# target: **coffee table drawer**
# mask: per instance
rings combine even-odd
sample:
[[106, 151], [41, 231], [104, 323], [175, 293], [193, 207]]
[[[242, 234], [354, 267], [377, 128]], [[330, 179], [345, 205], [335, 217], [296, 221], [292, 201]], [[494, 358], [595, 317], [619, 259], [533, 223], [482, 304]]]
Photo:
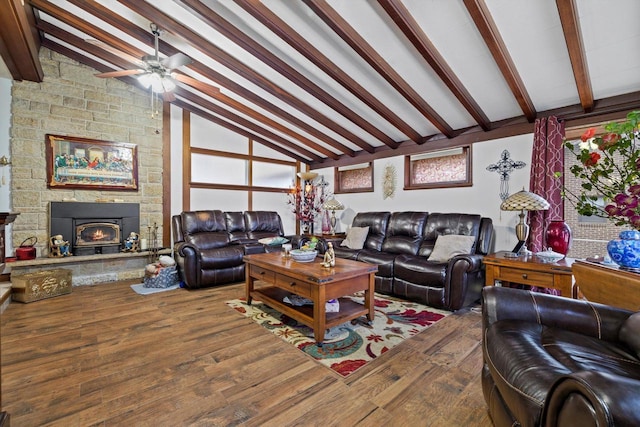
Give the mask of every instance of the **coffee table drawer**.
[[307, 297], [311, 297], [311, 285], [307, 283], [301, 281], [292, 277], [281, 274], [277, 274], [276, 277], [275, 286], [279, 288], [287, 290], [297, 295]]
[[532, 286], [553, 287], [554, 283], [554, 277], [552, 273], [546, 273], [523, 269], [511, 268], [502, 268], [500, 274], [500, 279], [509, 282], [518, 283]]
[[275, 272], [273, 271], [267, 270], [261, 267], [254, 265], [250, 265], [250, 275], [258, 280], [264, 281], [274, 285], [275, 282]]

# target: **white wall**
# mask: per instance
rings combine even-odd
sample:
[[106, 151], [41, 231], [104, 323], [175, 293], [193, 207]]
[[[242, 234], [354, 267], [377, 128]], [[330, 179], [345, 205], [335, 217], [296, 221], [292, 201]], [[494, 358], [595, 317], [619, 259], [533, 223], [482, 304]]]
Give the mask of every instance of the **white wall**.
[[[374, 193], [337, 194], [335, 198], [345, 205], [345, 211], [335, 212], [339, 222], [337, 230], [346, 231], [356, 213], [367, 211], [396, 211], [413, 210], [433, 212], [449, 212], [472, 213], [492, 218], [495, 230], [494, 243], [494, 250], [511, 250], [516, 242], [514, 227], [518, 220], [517, 212], [501, 212], [499, 208], [502, 201], [499, 196], [500, 186], [500, 177], [498, 173], [487, 171], [487, 167], [499, 161], [503, 150], [508, 150], [513, 160], [526, 162], [526, 166], [511, 173], [509, 183], [510, 193], [519, 191], [524, 187], [528, 190], [533, 136], [529, 134], [474, 144], [472, 150], [473, 186], [467, 187], [403, 191], [404, 171], [404, 157], [400, 156], [374, 161]], [[388, 164], [394, 165], [396, 169], [396, 190], [393, 198], [383, 199], [382, 185], [385, 168]], [[329, 188], [334, 188], [334, 174], [332, 168], [315, 170], [332, 184]]]
[[[519, 191], [524, 187], [528, 190], [533, 136], [529, 134], [474, 144], [472, 150], [473, 187], [403, 191], [404, 157], [398, 156], [379, 160], [374, 163], [374, 193], [337, 194], [336, 198], [345, 205], [346, 209], [335, 213], [338, 220], [337, 231], [343, 231], [347, 229], [356, 213], [367, 211], [387, 211], [424, 210], [430, 212], [455, 212], [480, 214], [493, 219], [495, 231], [494, 250], [511, 250], [516, 242], [514, 227], [518, 220], [517, 212], [500, 212], [500, 177], [498, 173], [487, 171], [488, 166], [499, 162], [503, 151], [508, 149], [512, 160], [526, 162], [526, 167], [512, 171], [510, 178], [510, 193]], [[192, 119], [192, 140], [198, 140], [197, 146], [228, 151], [233, 147], [240, 153], [245, 153], [246, 139], [212, 123], [206, 123], [199, 119]], [[182, 161], [181, 110], [172, 107], [172, 213], [182, 212], [181, 189]], [[191, 194], [192, 209], [245, 210], [247, 201], [245, 195], [238, 197], [227, 191], [193, 190]], [[253, 197], [253, 210], [274, 210], [280, 213], [286, 233], [291, 234], [295, 229], [295, 218], [286, 204], [286, 195], [275, 193], [256, 193]], [[382, 198], [382, 185], [385, 168], [388, 164], [394, 165], [397, 173], [395, 197], [386, 199]], [[329, 184], [329, 192], [334, 190], [334, 168], [315, 169]], [[321, 230], [320, 218], [314, 228]], [[254, 152], [261, 146], [256, 144]]]
[[[11, 161], [10, 144], [11, 99], [12, 100], [11, 94], [12, 80], [4, 78], [0, 78], [0, 157], [4, 155]], [[11, 176], [11, 166], [0, 166], [0, 212], [11, 212], [10, 182]], [[7, 238], [5, 252], [6, 256], [12, 256], [13, 252], [12, 242], [12, 238]], [[6, 228], [5, 236], [11, 236], [11, 230], [12, 226], [10, 223]]]

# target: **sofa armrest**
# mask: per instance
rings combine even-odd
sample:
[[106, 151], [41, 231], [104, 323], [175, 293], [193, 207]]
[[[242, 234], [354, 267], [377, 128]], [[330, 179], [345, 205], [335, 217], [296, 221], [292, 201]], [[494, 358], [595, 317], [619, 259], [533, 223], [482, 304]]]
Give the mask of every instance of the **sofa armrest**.
[[640, 380], [596, 371], [581, 371], [560, 377], [552, 386], [547, 395], [542, 417], [544, 426], [572, 425], [625, 426], [640, 426], [640, 393]]
[[502, 287], [488, 286], [483, 289], [482, 296], [482, 314], [483, 330], [485, 330], [494, 322], [507, 319], [532, 322], [551, 327], [559, 328], [609, 341], [618, 341], [618, 333], [622, 324], [633, 312], [615, 307], [562, 297], [522, 290]]
[[[469, 296], [468, 294], [469, 288], [473, 283], [481, 274], [483, 264], [482, 263], [483, 255], [476, 255], [466, 254], [455, 256], [448, 261], [445, 282], [445, 300], [448, 301], [448, 307], [452, 310], [457, 310], [463, 307], [466, 303]], [[475, 299], [479, 298], [479, 289], [475, 291]]]

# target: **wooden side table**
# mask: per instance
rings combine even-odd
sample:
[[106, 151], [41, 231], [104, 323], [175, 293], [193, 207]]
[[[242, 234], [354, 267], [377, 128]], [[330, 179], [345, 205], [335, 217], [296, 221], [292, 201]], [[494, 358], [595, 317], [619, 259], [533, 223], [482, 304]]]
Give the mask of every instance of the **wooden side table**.
[[583, 261], [577, 261], [573, 266], [573, 273], [575, 277], [574, 298], [583, 299], [593, 302], [605, 304], [629, 310], [636, 311], [640, 310], [640, 273], [627, 271], [619, 269], [618, 267]]
[[499, 252], [485, 256], [483, 260], [486, 270], [485, 286], [493, 286], [496, 280], [503, 282], [520, 284], [545, 288], [556, 289], [560, 291], [562, 296], [572, 298], [573, 275], [571, 267], [575, 260], [571, 258], [567, 258], [555, 263], [543, 263], [536, 255], [520, 256], [516, 258], [509, 258], [505, 255], [510, 252]]

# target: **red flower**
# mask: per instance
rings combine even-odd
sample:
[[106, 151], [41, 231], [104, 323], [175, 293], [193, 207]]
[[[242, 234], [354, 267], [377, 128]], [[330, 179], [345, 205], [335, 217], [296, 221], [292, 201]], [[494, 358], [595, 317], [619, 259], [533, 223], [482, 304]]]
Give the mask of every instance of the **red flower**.
[[590, 128], [581, 136], [581, 140], [584, 142], [585, 142], [590, 139], [595, 135], [596, 129], [594, 128]]
[[587, 158], [584, 162], [584, 165], [588, 167], [591, 166], [595, 166], [601, 157], [598, 153], [594, 152], [591, 152], [589, 155], [588, 160]]
[[619, 135], [615, 133], [608, 133], [604, 135], [603, 134], [601, 143], [599, 144], [599, 148], [602, 150], [611, 147], [617, 143], [619, 139]]

